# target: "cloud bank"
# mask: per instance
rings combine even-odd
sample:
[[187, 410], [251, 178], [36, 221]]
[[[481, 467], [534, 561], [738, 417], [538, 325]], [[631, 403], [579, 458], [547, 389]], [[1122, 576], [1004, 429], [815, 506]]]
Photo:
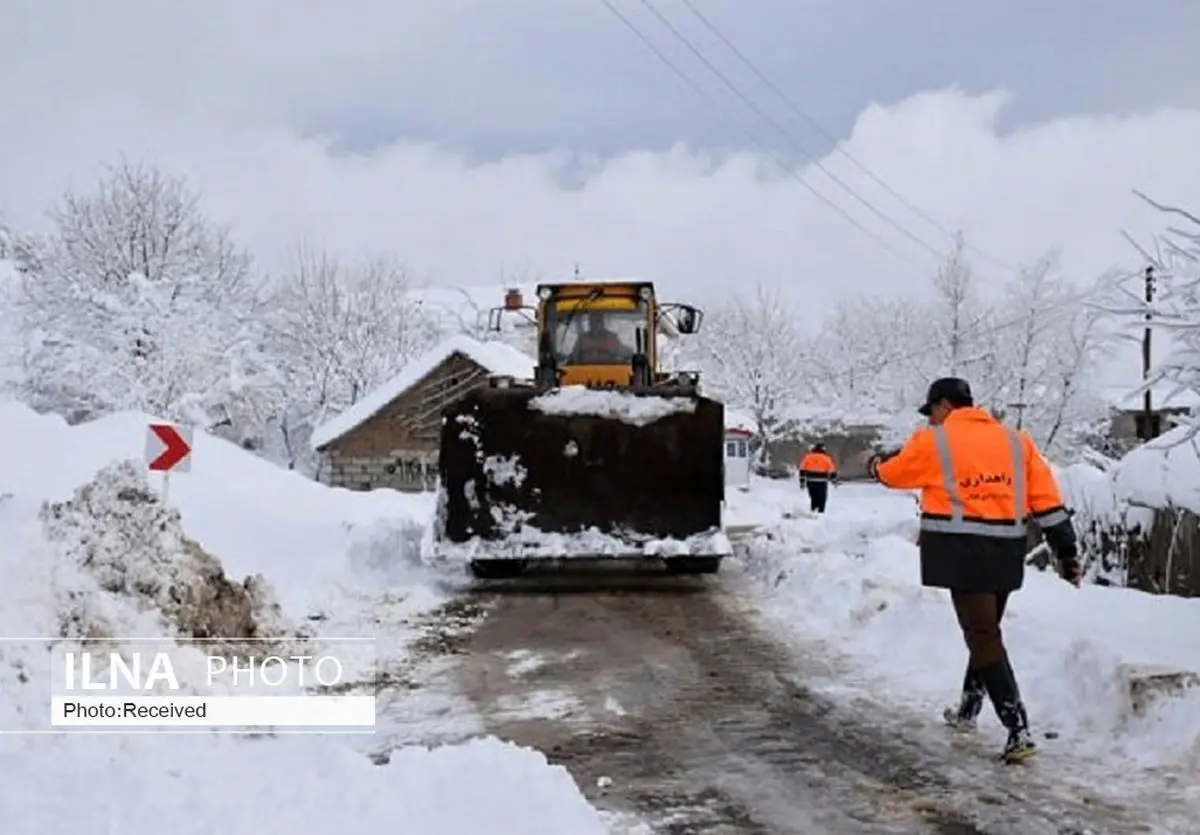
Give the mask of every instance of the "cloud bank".
[[[63, 108], [51, 100], [27, 102], [19, 118], [5, 118], [0, 138], [0, 210], [15, 224], [34, 228], [62, 188], [89, 186], [103, 163], [126, 157], [151, 161], [188, 178], [202, 194], [209, 214], [229, 224], [267, 267], [278, 267], [301, 236], [346, 254], [393, 252], [435, 284], [495, 282], [506, 269], [566, 277], [577, 263], [587, 275], [639, 274], [659, 280], [672, 294], [711, 300], [756, 281], [785, 285], [814, 316], [834, 298], [873, 292], [922, 292], [935, 256], [953, 245], [945, 230], [964, 229], [969, 243], [1007, 265], [1026, 263], [1052, 248], [1062, 249], [1065, 267], [1083, 277], [1136, 259], [1118, 232], [1149, 235], [1163, 220], [1129, 194], [1131, 188], [1195, 208], [1200, 198], [1200, 171], [1193, 159], [1200, 142], [1200, 111], [1164, 110], [1124, 117], [1059, 119], [1001, 135], [995, 126], [1009, 97], [1001, 91], [978, 96], [948, 90], [922, 93], [891, 105], [873, 105], [863, 112], [841, 148], [943, 228], [936, 228], [890, 195], [838, 151], [819, 163], [924, 245], [920, 246], [840, 188], [814, 163], [785, 173], [775, 161], [752, 151], [719, 158], [681, 146], [665, 153], [628, 153], [604, 160], [584, 159], [567, 152], [475, 163], [431, 145], [399, 142], [362, 155], [337, 151], [331, 141], [288, 128], [160, 108], [128, 96], [97, 94]], [[801, 179], [898, 252], [891, 252], [813, 196]], [[1003, 277], [1005, 268], [982, 257], [977, 267], [987, 276]]]

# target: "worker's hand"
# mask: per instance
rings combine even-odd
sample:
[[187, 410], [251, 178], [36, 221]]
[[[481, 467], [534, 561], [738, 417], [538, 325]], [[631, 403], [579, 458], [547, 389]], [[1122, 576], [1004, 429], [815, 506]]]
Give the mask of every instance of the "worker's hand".
[[1082, 568], [1077, 558], [1073, 557], [1063, 558], [1058, 560], [1058, 570], [1060, 577], [1078, 588], [1082, 585]]

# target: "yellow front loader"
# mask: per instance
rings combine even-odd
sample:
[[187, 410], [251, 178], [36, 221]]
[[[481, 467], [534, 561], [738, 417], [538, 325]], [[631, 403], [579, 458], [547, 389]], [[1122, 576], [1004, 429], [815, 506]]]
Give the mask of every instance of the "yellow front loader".
[[537, 324], [537, 363], [531, 379], [494, 378], [444, 411], [440, 448], [440, 497], [434, 535], [438, 556], [465, 560], [477, 578], [511, 577], [534, 565], [582, 560], [661, 562], [669, 571], [712, 574], [732, 549], [722, 529], [724, 434], [724, 405], [700, 395], [698, 373], [663, 371], [659, 361], [659, 335], [693, 335], [703, 315], [691, 305], [660, 305], [651, 282], [624, 280], [540, 284], [532, 307], [511, 292], [504, 306], [491, 312], [494, 330], [506, 314], [525, 315]]

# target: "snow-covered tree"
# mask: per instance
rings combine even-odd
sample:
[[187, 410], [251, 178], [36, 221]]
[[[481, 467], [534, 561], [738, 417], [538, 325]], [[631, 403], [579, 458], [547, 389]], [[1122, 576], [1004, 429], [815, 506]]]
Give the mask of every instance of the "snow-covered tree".
[[913, 367], [926, 382], [942, 376], [953, 376], [969, 379], [978, 403], [995, 408], [1004, 373], [998, 354], [1001, 340], [997, 305], [984, 294], [982, 286], [965, 254], [965, 245], [960, 237], [955, 248], [942, 262], [933, 276], [934, 300], [925, 313], [925, 346], [915, 352]]
[[184, 181], [147, 166], [124, 163], [109, 169], [90, 193], [67, 192], [52, 212], [53, 230], [26, 259], [18, 301], [21, 316], [25, 394], [35, 407], [56, 411], [77, 419], [116, 410], [136, 409], [210, 429], [220, 428], [241, 440], [251, 438], [268, 405], [262, 398], [261, 376], [270, 372], [269, 357], [263, 353], [262, 296], [248, 254], [234, 244], [226, 230], [211, 223], [201, 211], [198, 197]]
[[923, 393], [927, 383], [916, 363], [923, 340], [928, 341], [927, 312], [923, 306], [909, 298], [869, 296], [843, 300], [836, 303], [813, 342], [809, 358], [812, 372], [828, 405], [837, 406], [848, 412], [866, 413], [904, 408]]
[[1083, 303], [1083, 291], [1057, 271], [1055, 258], [1049, 255], [987, 293], [975, 277], [959, 243], [933, 276], [933, 299], [920, 300], [909, 297], [861, 297], [837, 303], [817, 337], [811, 355], [812, 375], [834, 393], [826, 398], [829, 406], [859, 422], [861, 415], [903, 426], [931, 380], [944, 375], [961, 376], [969, 380], [980, 404], [1031, 431], [1039, 442], [1061, 448], [1073, 441], [1078, 428], [1101, 416], [1102, 406], [1093, 394], [1092, 373], [1105, 346], [1104, 335]]
[[1104, 403], [1094, 394], [1096, 383], [1093, 375], [1108, 346], [1095, 315], [1083, 301], [1095, 288], [1086, 292], [1060, 272], [1056, 255], [1051, 254], [1023, 269], [1005, 284], [998, 306], [994, 354], [999, 383], [992, 395], [997, 409], [1005, 413], [1011, 424], [1028, 431], [1044, 449], [1053, 450], [1059, 458], [1068, 452], [1078, 433], [1104, 414]]
[[307, 441], [313, 429], [328, 418], [358, 401], [400, 370], [413, 357], [429, 347], [436, 335], [435, 326], [411, 292], [416, 285], [406, 268], [386, 257], [345, 264], [329, 255], [302, 245], [272, 299], [271, 348], [278, 357], [283, 395], [275, 422], [280, 438], [281, 454], [290, 466], [307, 467]]
[[754, 419], [760, 436], [768, 442], [786, 433], [788, 420], [799, 403], [812, 395], [806, 370], [806, 359], [810, 346], [799, 328], [794, 308], [780, 291], [759, 284], [752, 295], [737, 297], [706, 315], [703, 329], [685, 349], [701, 368], [703, 387], [731, 407], [745, 412]]

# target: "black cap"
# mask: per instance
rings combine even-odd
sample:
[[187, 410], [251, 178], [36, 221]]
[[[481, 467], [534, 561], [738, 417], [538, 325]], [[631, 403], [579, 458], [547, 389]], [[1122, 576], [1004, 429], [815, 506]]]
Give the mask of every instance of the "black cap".
[[931, 413], [933, 404], [945, 400], [955, 407], [967, 407], [975, 405], [969, 384], [962, 378], [948, 377], [935, 380], [930, 386], [928, 390], [925, 403], [918, 410], [921, 415], [928, 417]]

